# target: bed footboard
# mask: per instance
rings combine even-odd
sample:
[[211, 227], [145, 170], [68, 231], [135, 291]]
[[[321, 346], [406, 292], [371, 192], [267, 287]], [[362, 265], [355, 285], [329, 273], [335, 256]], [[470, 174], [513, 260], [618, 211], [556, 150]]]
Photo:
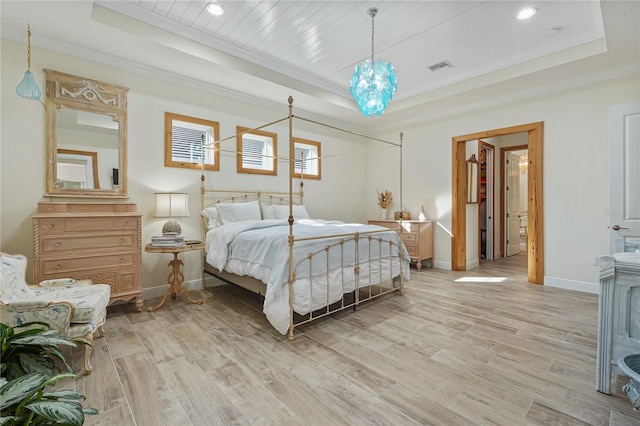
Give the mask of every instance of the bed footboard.
[[389, 238], [388, 230], [344, 235], [340, 241], [327, 244], [323, 249], [308, 253], [304, 258], [291, 266], [291, 275], [289, 281], [289, 298], [290, 320], [288, 339], [293, 341], [295, 328], [343, 310], [356, 307], [363, 303], [395, 291], [403, 294], [405, 281], [408, 277], [409, 261], [403, 254], [404, 247], [401, 242]]

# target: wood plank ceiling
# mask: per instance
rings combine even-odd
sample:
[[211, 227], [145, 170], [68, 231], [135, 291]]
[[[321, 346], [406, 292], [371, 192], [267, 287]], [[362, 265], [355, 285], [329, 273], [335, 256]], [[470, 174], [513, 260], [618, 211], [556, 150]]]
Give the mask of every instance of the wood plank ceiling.
[[[214, 16], [206, 12], [207, 0], [136, 0], [132, 1], [98, 1], [94, 3], [277, 72], [303, 81], [342, 96], [349, 97], [348, 88], [354, 66], [371, 55], [371, 19], [367, 13], [368, 7], [375, 6], [380, 10], [375, 19], [375, 58], [392, 62], [398, 75], [399, 85], [396, 99], [407, 98], [458, 82], [545, 57], [605, 37], [599, 2], [533, 1], [384, 1], [217, 1], [224, 9], [224, 15]], [[522, 7], [534, 4], [539, 12], [527, 21], [519, 21], [515, 16]], [[430, 66], [446, 60], [454, 67], [431, 72]]]

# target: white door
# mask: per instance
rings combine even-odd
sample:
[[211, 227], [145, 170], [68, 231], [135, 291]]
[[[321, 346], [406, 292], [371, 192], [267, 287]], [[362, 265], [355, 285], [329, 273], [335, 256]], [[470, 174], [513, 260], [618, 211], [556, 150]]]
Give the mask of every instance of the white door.
[[640, 103], [629, 104], [610, 107], [610, 190], [609, 229], [610, 253], [625, 251], [634, 251], [640, 247]]
[[506, 223], [506, 256], [509, 257], [520, 253], [520, 195], [520, 179], [519, 156], [510, 152], [506, 152], [506, 164], [505, 168], [506, 172], [506, 204], [505, 208], [506, 212], [505, 225]]

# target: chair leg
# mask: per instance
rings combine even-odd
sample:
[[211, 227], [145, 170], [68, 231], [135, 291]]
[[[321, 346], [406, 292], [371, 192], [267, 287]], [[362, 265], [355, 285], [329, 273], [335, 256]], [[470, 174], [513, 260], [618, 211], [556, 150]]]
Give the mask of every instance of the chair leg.
[[84, 366], [85, 370], [85, 374], [89, 374], [92, 372], [93, 368], [90, 363], [90, 359], [93, 349], [93, 331], [89, 331], [85, 336], [85, 340], [86, 344], [85, 347]]

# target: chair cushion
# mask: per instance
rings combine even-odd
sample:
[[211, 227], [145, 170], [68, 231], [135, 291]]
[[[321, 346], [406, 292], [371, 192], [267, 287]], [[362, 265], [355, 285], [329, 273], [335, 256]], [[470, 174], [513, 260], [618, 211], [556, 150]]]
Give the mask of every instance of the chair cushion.
[[0, 297], [4, 303], [12, 303], [20, 300], [29, 299], [34, 297], [34, 293], [28, 286], [25, 280], [25, 273], [27, 265], [26, 257], [22, 255], [11, 255], [4, 253], [0, 253]]
[[71, 319], [71, 323], [86, 323], [97, 322], [96, 319], [103, 314], [110, 299], [110, 286], [106, 284], [95, 284], [91, 285], [67, 286], [60, 288], [38, 288], [34, 290], [35, 295], [33, 299], [38, 300], [56, 302], [70, 302], [75, 308]]

